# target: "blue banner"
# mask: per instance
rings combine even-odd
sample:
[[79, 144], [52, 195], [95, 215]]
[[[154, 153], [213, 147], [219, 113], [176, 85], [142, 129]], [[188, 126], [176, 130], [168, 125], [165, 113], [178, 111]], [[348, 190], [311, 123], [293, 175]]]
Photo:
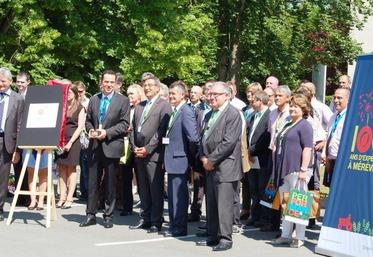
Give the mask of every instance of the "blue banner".
[[342, 137], [340, 144], [338, 156], [333, 174], [333, 178], [328, 203], [318, 244], [316, 251], [322, 253], [330, 255], [349, 256], [373, 256], [373, 137], [373, 55], [364, 55], [358, 57], [354, 80], [348, 106]]

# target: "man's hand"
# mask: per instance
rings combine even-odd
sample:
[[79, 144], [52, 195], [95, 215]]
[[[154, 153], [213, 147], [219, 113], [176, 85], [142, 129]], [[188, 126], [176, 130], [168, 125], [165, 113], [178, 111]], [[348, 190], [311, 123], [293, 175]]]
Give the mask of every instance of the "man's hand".
[[11, 162], [14, 164], [18, 163], [20, 160], [20, 153], [16, 151], [15, 153], [14, 151]]
[[213, 171], [215, 169], [213, 165], [208, 159], [206, 156], [202, 156], [201, 159], [203, 166], [206, 171]]
[[325, 141], [323, 141], [319, 142], [319, 143], [315, 145], [314, 149], [316, 150], [314, 151], [322, 151], [323, 148], [325, 144]]
[[99, 136], [97, 136], [97, 139], [102, 140], [104, 140], [106, 138], [107, 134], [105, 129], [100, 129], [96, 130], [99, 131]]
[[146, 149], [145, 147], [137, 147], [139, 148], [135, 148], [134, 153], [135, 153], [135, 157], [140, 158], [146, 158], [149, 154]]

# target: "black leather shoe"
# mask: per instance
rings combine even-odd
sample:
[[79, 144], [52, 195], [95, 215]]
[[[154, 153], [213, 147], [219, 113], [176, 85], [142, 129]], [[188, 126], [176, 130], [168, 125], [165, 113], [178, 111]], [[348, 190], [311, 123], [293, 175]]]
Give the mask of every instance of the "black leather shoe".
[[248, 219], [245, 225], [248, 226], [254, 226], [254, 225], [256, 221], [255, 221], [252, 219]]
[[249, 218], [250, 217], [250, 213], [248, 212], [241, 212], [240, 215], [240, 220], [245, 220]]
[[197, 241], [196, 244], [198, 246], [215, 246], [219, 244], [219, 241], [215, 240], [200, 240], [202, 241]]
[[224, 251], [232, 248], [232, 242], [220, 242], [218, 245], [214, 246], [212, 250], [215, 251]]
[[128, 216], [132, 215], [132, 211], [122, 211], [120, 214], [120, 216]]
[[79, 227], [87, 227], [92, 225], [96, 225], [96, 218], [94, 217], [87, 217], [87, 219], [79, 224]]
[[133, 230], [138, 229], [147, 229], [151, 227], [151, 224], [146, 223], [145, 224], [143, 220], [140, 220], [140, 222], [138, 224], [129, 226], [129, 229]]
[[188, 222], [196, 222], [200, 221], [200, 215], [194, 213], [190, 213], [188, 216]]
[[169, 230], [168, 230], [163, 234], [165, 238], [166, 237], [177, 237], [186, 236], [187, 234], [188, 233], [177, 232], [173, 232]]
[[112, 220], [110, 219], [104, 219], [104, 223], [103, 224], [104, 228], [112, 228], [113, 226]]
[[152, 225], [147, 232], [150, 233], [157, 233], [161, 231], [161, 227], [154, 225]]
[[3, 221], [4, 219], [3, 213], [0, 213], [0, 221]]
[[208, 237], [209, 236], [207, 232], [207, 231], [203, 232], [197, 232], [196, 235], [198, 237]]

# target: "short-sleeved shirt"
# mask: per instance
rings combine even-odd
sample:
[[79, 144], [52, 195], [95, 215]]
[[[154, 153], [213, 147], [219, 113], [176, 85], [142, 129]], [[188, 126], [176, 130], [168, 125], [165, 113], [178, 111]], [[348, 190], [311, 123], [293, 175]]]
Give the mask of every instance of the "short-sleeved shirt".
[[285, 133], [281, 143], [281, 148], [279, 144], [281, 140], [277, 139], [276, 150], [276, 162], [275, 166], [276, 172], [279, 176], [279, 181], [283, 179], [287, 175], [291, 173], [300, 171], [302, 163], [302, 155], [303, 149], [307, 147], [312, 148], [313, 146], [313, 130], [311, 125], [306, 119], [302, 119]]

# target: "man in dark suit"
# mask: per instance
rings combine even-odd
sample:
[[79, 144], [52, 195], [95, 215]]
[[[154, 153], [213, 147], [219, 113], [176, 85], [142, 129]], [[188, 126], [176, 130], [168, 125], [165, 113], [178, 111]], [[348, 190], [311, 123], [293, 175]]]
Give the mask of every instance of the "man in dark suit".
[[268, 94], [263, 91], [257, 91], [253, 98], [254, 100], [252, 106], [255, 112], [249, 122], [247, 136], [251, 168], [248, 174], [248, 181], [252, 200], [251, 211], [251, 218], [248, 220], [246, 225], [259, 227], [264, 225], [263, 214], [263, 207], [259, 204], [265, 189], [267, 183], [271, 174], [271, 150], [268, 148], [270, 143], [270, 134], [268, 130], [268, 122], [270, 111], [267, 105], [269, 100]]
[[101, 92], [93, 96], [88, 105], [86, 121], [86, 129], [89, 133], [90, 141], [88, 149], [89, 177], [88, 195], [87, 210], [86, 208], [87, 218], [79, 226], [84, 227], [96, 224], [96, 215], [98, 207], [99, 193], [99, 189], [102, 178], [102, 172], [104, 172], [103, 182], [105, 189], [104, 227], [109, 228], [113, 227], [112, 219], [114, 214], [116, 195], [116, 179], [119, 168], [119, 159], [123, 152], [123, 139], [129, 125], [129, 119], [130, 107], [128, 98], [114, 91], [116, 76], [112, 70], [106, 70], [102, 75], [100, 81]]
[[0, 221], [4, 220], [3, 211], [4, 204], [7, 196], [8, 188], [8, 182], [11, 163], [17, 163], [20, 159], [20, 155], [16, 148], [16, 141], [18, 137], [24, 106], [24, 100], [22, 96], [11, 90], [10, 86], [12, 82], [12, 75], [9, 69], [1, 67], [0, 70]]
[[209, 92], [208, 97], [209, 104], [212, 109], [206, 116], [203, 131], [200, 157], [207, 174], [206, 194], [207, 202], [207, 225], [208, 239], [197, 242], [197, 245], [201, 245], [214, 246], [213, 251], [222, 251], [232, 248], [233, 209], [235, 193], [238, 187], [238, 183], [242, 176], [241, 133], [242, 135], [242, 120], [238, 110], [229, 103], [230, 99], [230, 90], [224, 82], [215, 82]]
[[185, 101], [186, 89], [186, 85], [181, 81], [177, 81], [171, 84], [169, 94], [170, 103], [173, 109], [168, 125], [166, 135], [163, 140], [165, 147], [164, 163], [166, 172], [168, 173], [168, 205], [170, 221], [170, 229], [163, 235], [168, 236], [183, 236], [187, 234], [188, 204], [188, 187], [187, 182], [188, 176], [187, 172], [191, 164], [195, 163], [195, 157], [197, 152], [197, 148], [199, 144], [199, 136], [197, 130], [197, 123], [194, 111]]
[[132, 147], [135, 157], [135, 162], [138, 172], [138, 188], [141, 204], [143, 210], [142, 214], [142, 218], [137, 225], [130, 226], [130, 229], [149, 229], [148, 232], [151, 233], [160, 232], [163, 221], [163, 208], [164, 186], [164, 172], [162, 168], [164, 149], [161, 139], [165, 136], [171, 111], [171, 107], [169, 103], [161, 98], [159, 94], [160, 90], [160, 82], [158, 78], [148, 75], [143, 82], [143, 86], [145, 94], [148, 100], [143, 102], [136, 106], [133, 118], [133, 129], [131, 133], [131, 141]]
[[[16, 76], [16, 83], [17, 93], [18, 93], [25, 99], [28, 89], [31, 83], [30, 77], [29, 73], [25, 72], [19, 72]], [[17, 163], [13, 165], [15, 177], [15, 185], [17, 185], [19, 180], [22, 168], [22, 159]], [[29, 204], [29, 196], [25, 195], [19, 195], [17, 202], [17, 205], [26, 206], [30, 205]], [[25, 190], [26, 192], [29, 188], [28, 181], [28, 173], [26, 172], [23, 179], [21, 187], [21, 190]], [[22, 157], [22, 152], [20, 149], [20, 156]]]

